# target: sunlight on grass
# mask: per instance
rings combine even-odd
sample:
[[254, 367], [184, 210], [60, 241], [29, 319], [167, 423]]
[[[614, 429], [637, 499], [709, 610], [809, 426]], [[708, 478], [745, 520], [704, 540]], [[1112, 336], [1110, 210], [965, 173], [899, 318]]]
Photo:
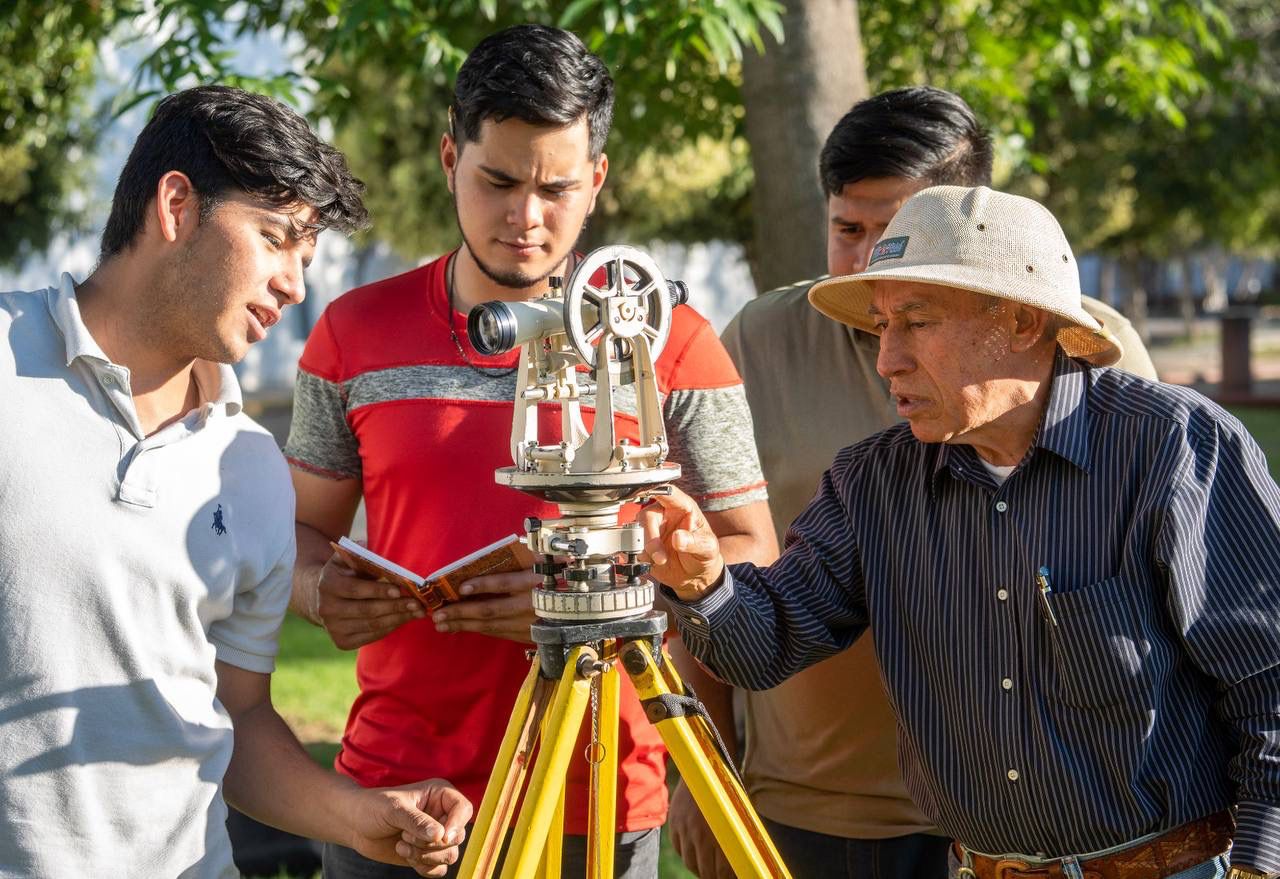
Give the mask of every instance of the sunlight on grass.
[[326, 752], [330, 761], [342, 734], [348, 710], [357, 694], [354, 670], [356, 652], [338, 650], [324, 631], [290, 614], [285, 619], [276, 671], [272, 679], [272, 696], [276, 707], [304, 743], [324, 743], [330, 745]]

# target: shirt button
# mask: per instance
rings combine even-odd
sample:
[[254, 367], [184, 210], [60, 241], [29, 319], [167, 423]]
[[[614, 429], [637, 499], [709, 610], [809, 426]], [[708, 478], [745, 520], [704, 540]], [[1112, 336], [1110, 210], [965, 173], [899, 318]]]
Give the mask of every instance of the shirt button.
[[117, 380], [114, 375], [110, 374], [106, 374], [103, 378], [103, 384], [109, 387], [115, 387], [117, 384]]
[[995, 506], [996, 511], [1000, 513], [1004, 513], [1008, 508], [1008, 503], [1002, 500], [996, 503]]
[[1009, 678], [1004, 678], [1001, 682], [1002, 688], [1007, 691], [1011, 690], [1013, 687], [1013, 681]]
[[997, 591], [996, 596], [1000, 601], [1007, 601], [1009, 594], [1007, 589], [1002, 588]]
[[1012, 782], [1016, 782], [1020, 777], [1019, 772], [1015, 769], [1009, 769], [1007, 773], [1007, 778]]
[[690, 616], [690, 622], [695, 625], [702, 625], [704, 622], [700, 617], [694, 616]]

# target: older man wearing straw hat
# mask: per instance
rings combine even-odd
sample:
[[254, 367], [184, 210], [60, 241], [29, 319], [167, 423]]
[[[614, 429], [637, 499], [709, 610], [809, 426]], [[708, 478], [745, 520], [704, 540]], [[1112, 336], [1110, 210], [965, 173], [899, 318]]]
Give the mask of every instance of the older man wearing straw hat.
[[783, 556], [768, 569], [725, 563], [697, 505], [678, 492], [644, 513], [655, 576], [665, 585], [687, 647], [714, 671], [740, 687], [766, 688], [851, 644], [869, 628], [899, 728], [900, 757], [910, 795], [941, 831], [956, 839], [957, 872], [980, 879], [1139, 879], [1266, 875], [1280, 868], [1280, 494], [1255, 443], [1234, 417], [1197, 393], [1106, 368], [1120, 353], [1109, 332], [1081, 309], [1076, 261], [1056, 220], [1037, 202], [987, 189], [943, 186], [924, 190], [906, 203], [878, 243], [866, 273], [816, 284], [809, 297], [822, 313], [881, 335], [878, 367], [906, 421], [841, 451], [789, 533]]

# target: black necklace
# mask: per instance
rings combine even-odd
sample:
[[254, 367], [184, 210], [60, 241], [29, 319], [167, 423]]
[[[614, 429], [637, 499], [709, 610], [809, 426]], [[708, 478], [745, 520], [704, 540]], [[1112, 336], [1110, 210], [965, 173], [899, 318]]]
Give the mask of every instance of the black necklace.
[[504, 378], [514, 374], [519, 369], [519, 363], [510, 368], [488, 369], [474, 364], [467, 355], [454, 328], [452, 317], [454, 310], [455, 293], [454, 286], [454, 268], [457, 252], [449, 258], [446, 274], [446, 282], [448, 302], [448, 319], [450, 336], [459, 354], [467, 366], [480, 375], [489, 378]]

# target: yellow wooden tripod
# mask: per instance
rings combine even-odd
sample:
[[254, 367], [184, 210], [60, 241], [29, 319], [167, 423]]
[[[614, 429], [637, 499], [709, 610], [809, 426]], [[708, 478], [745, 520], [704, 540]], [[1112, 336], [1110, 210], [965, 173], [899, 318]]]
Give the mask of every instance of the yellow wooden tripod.
[[651, 612], [642, 618], [588, 626], [533, 626], [533, 635], [540, 647], [517, 699], [458, 874], [464, 879], [491, 879], [536, 745], [542, 740], [505, 859], [500, 879], [560, 879], [564, 789], [574, 746], [588, 706], [592, 703], [593, 735], [588, 755], [591, 765], [586, 879], [612, 879], [615, 830], [619, 686], [619, 664], [630, 677], [650, 721], [654, 724], [737, 877], [789, 879], [789, 875], [731, 767], [721, 757], [712, 728], [703, 715], [682, 712], [685, 688], [660, 643], [666, 614]]

